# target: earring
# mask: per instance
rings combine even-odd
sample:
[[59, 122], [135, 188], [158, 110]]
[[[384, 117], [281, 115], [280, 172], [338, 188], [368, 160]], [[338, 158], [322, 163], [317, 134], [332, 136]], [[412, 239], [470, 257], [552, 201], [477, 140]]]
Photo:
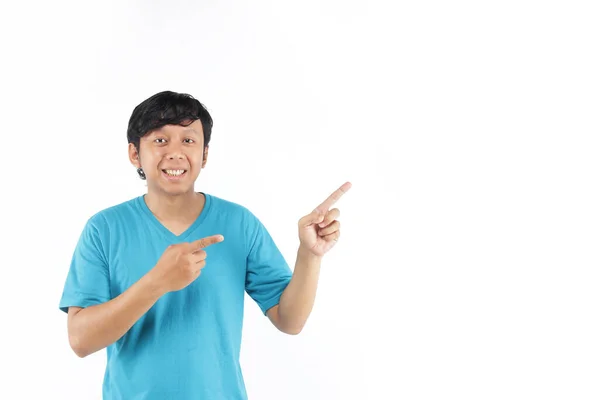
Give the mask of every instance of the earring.
[[145, 174], [142, 168], [141, 167], [137, 169], [138, 174], [141, 179], [143, 180], [147, 179], [146, 178]]

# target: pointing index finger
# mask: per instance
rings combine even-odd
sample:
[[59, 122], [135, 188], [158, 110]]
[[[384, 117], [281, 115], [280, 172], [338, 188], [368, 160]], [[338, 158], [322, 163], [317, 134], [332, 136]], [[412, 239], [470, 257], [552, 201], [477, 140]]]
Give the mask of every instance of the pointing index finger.
[[339, 188], [334, 192], [322, 203], [315, 209], [323, 213], [327, 212], [351, 187], [353, 185], [349, 182], [346, 182]]
[[192, 247], [194, 252], [220, 242], [224, 240], [224, 237], [221, 235], [212, 235], [214, 236], [210, 236], [191, 242]]

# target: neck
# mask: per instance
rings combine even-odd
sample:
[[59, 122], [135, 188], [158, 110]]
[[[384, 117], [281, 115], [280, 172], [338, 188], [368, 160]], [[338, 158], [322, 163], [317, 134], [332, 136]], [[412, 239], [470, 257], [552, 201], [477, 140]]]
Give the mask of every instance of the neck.
[[146, 204], [153, 214], [160, 220], [186, 220], [190, 218], [195, 218], [198, 214], [199, 210], [203, 207], [204, 201], [204, 196], [200, 193], [196, 193], [193, 190], [184, 194], [176, 195], [171, 195], [149, 191], [144, 197]]

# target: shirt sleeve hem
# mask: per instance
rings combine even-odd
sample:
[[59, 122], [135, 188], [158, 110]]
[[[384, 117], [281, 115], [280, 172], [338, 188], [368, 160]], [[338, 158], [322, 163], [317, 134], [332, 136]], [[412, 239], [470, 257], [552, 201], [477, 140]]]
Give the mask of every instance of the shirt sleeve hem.
[[59, 304], [59, 309], [67, 314], [69, 307], [79, 307], [84, 308], [95, 305], [101, 304], [105, 302], [111, 300], [97, 297], [93, 298], [80, 294], [72, 294], [70, 295], [65, 295], [61, 300]]

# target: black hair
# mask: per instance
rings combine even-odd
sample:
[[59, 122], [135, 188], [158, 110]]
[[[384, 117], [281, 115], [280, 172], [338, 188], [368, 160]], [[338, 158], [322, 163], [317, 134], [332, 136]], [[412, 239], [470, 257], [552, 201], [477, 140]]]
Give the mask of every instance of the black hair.
[[[133, 143], [139, 153], [140, 139], [152, 131], [159, 129], [166, 125], [177, 125], [186, 126], [192, 123], [196, 120], [200, 120], [203, 129], [204, 141], [204, 146], [207, 147], [210, 141], [213, 124], [212, 118], [205, 106], [192, 96], [188, 94], [169, 91], [164, 91], [154, 95], [140, 103], [133, 111], [128, 124], [127, 135], [128, 143]], [[137, 170], [141, 179], [145, 179], [145, 175], [141, 168]]]

